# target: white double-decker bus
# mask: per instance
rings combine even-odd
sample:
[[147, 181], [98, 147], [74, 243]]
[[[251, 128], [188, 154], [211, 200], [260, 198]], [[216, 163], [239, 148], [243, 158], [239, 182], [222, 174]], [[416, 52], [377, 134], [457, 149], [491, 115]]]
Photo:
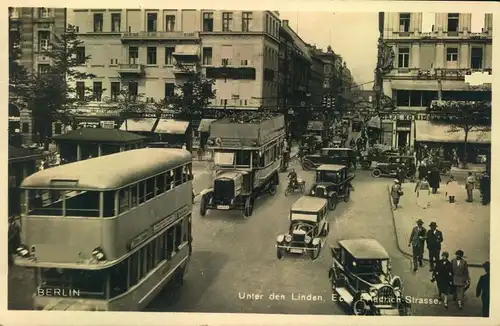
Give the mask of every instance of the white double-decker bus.
[[145, 148], [95, 158], [47, 169], [32, 175], [25, 179], [22, 184], [21, 246], [17, 249], [15, 264], [35, 269], [37, 290], [34, 296], [34, 308], [40, 310], [64, 310], [131, 311], [142, 310], [161, 290], [171, 280], [182, 284], [191, 253], [192, 167], [192, 157], [189, 152], [179, 149]]

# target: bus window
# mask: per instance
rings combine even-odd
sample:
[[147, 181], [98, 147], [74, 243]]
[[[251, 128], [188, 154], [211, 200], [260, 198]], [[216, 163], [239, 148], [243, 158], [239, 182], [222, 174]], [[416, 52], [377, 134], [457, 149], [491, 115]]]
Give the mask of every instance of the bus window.
[[145, 251], [145, 258], [146, 272], [144, 273], [148, 273], [155, 267], [154, 263], [155, 251], [155, 241], [151, 241], [144, 247]]
[[[99, 210], [100, 203], [100, 193], [96, 191], [66, 191], [65, 196], [65, 216], [86, 217], [100, 217], [100, 208]], [[113, 206], [112, 210], [114, 210], [114, 198], [113, 201]]]
[[164, 260], [164, 256], [165, 251], [164, 248], [165, 242], [165, 238], [162, 233], [162, 235], [161, 235], [155, 239], [156, 244], [155, 249], [156, 247], [155, 256], [155, 266], [157, 266], [160, 262]]
[[165, 174], [161, 174], [161, 175], [156, 176], [156, 183], [155, 188], [156, 186], [155, 196], [156, 196], [164, 192], [165, 190]]
[[190, 163], [186, 165], [188, 175], [188, 179], [189, 181], [193, 180], [194, 177], [192, 171], [192, 164]]
[[62, 203], [60, 192], [44, 190], [29, 190], [28, 193], [29, 202], [28, 203], [28, 215], [57, 216], [63, 216]]
[[188, 242], [188, 232], [189, 222], [188, 218], [184, 218], [182, 222], [183, 224], [183, 228], [182, 241], [184, 242]]
[[137, 284], [140, 278], [139, 277], [139, 253], [138, 251], [136, 252], [130, 256], [129, 260], [130, 268], [129, 266], [130, 274], [130, 280], [129, 287], [131, 287]]
[[127, 279], [128, 269], [127, 260], [125, 260], [110, 268], [110, 272], [109, 276], [110, 282], [110, 292], [111, 290], [110, 297], [112, 298], [122, 294], [127, 291]]
[[143, 251], [144, 250], [140, 249], [136, 252], [138, 259], [137, 257], [138, 269], [138, 277], [137, 277], [139, 281], [144, 277], [143, 270]]
[[175, 243], [174, 250], [177, 252], [179, 249], [180, 244], [181, 246], [182, 241], [183, 221], [185, 220], [182, 220], [179, 222], [174, 226], [175, 230]]
[[103, 207], [103, 217], [110, 217], [115, 216], [115, 210], [114, 212], [115, 202], [115, 191], [107, 191], [103, 192], [103, 200], [104, 198]]
[[175, 168], [175, 186], [177, 186], [181, 184], [182, 182], [182, 167], [177, 167], [179, 168]]
[[166, 191], [168, 191], [174, 187], [174, 180], [172, 176], [172, 171], [167, 171], [166, 174]]
[[166, 235], [165, 239], [166, 243], [166, 255], [167, 260], [170, 260], [172, 256], [172, 254], [174, 247], [174, 236], [175, 238], [174, 232], [174, 228], [172, 227], [170, 227], [167, 231], [165, 235]]
[[130, 192], [130, 188], [126, 187], [128, 188], [124, 188], [119, 191], [119, 214], [124, 212], [128, 210], [129, 206], [130, 198], [129, 199]]
[[155, 185], [155, 178], [153, 177], [154, 178], [150, 178], [145, 181], [146, 187], [145, 201], [147, 201], [153, 198], [154, 197]]
[[138, 183], [139, 187], [138, 192], [138, 203], [139, 205], [143, 203], [145, 200], [145, 183], [146, 182], [142, 181]]
[[138, 185], [134, 185], [130, 187], [130, 195], [131, 199], [130, 203], [130, 208], [132, 208], [138, 205]]
[[250, 164], [250, 151], [246, 150], [241, 150], [243, 151], [236, 151], [235, 160], [235, 165], [238, 166], [249, 166]]

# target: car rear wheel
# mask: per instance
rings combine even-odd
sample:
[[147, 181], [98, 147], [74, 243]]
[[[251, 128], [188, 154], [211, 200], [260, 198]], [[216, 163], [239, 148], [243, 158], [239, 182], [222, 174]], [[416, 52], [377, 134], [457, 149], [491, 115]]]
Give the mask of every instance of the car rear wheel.
[[280, 260], [284, 257], [285, 251], [283, 248], [277, 248], [277, 258]]
[[273, 196], [275, 195], [277, 191], [277, 187], [275, 183], [273, 183], [275, 182], [271, 183], [268, 190], [270, 195]]
[[302, 166], [303, 170], [307, 171], [312, 169], [313, 168], [313, 164], [309, 161], [304, 161], [302, 164]]
[[337, 205], [338, 199], [336, 194], [334, 194], [329, 198], [328, 203], [328, 209], [332, 211], [335, 210], [335, 209]]
[[379, 178], [381, 175], [381, 170], [379, 169], [374, 169], [372, 172], [372, 176], [376, 178]]
[[200, 203], [200, 216], [204, 217], [205, 216], [207, 211], [208, 197], [207, 195], [203, 195], [201, 198]]
[[314, 248], [315, 249], [310, 251], [310, 256], [311, 260], [314, 260], [318, 258], [321, 250], [321, 243], [317, 243], [319, 244], [314, 247]]

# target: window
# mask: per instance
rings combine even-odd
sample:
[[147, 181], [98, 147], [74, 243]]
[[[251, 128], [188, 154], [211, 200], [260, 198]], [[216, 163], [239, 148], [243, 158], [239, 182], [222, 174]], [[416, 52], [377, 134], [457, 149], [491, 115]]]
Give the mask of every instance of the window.
[[85, 85], [83, 81], [78, 81], [76, 84], [76, 92], [78, 100], [83, 101], [85, 100]]
[[86, 61], [86, 58], [85, 47], [77, 47], [76, 52], [76, 64], [79, 65], [84, 65]]
[[157, 61], [157, 48], [155, 47], [147, 47], [147, 64], [150, 65], [156, 65]]
[[165, 50], [165, 65], [173, 65], [174, 60], [173, 59], [173, 54], [175, 50], [175, 48], [173, 47], [166, 47]]
[[22, 125], [22, 133], [29, 133], [30, 126], [28, 122], [23, 122]]
[[433, 100], [437, 100], [438, 98], [438, 92], [434, 91], [422, 91], [422, 106], [429, 106]]
[[447, 62], [454, 62], [458, 61], [458, 48], [447, 48], [446, 57]]
[[136, 64], [138, 60], [139, 52], [138, 47], [129, 47], [129, 64]]
[[482, 69], [483, 67], [483, 48], [479, 47], [474, 47], [472, 48], [471, 49], [471, 69]]
[[129, 97], [135, 99], [138, 95], [138, 83], [136, 82], [129, 82], [128, 85], [128, 89]]
[[101, 101], [102, 99], [102, 82], [98, 81], [100, 82], [94, 82], [93, 85], [93, 97], [94, 101]]
[[173, 15], [166, 15], [165, 18], [165, 25], [166, 23], [165, 30], [167, 32], [171, 32], [175, 31], [175, 25], [176, 17]]
[[130, 269], [129, 276], [130, 280], [129, 287], [131, 287], [138, 283], [140, 279], [139, 270], [139, 251], [136, 252], [130, 256]]
[[207, 13], [203, 13], [203, 31], [206, 32], [213, 32], [213, 13], [209, 12], [205, 12]]
[[422, 106], [422, 92], [420, 91], [410, 91], [410, 106], [414, 107], [418, 107]]
[[112, 13], [111, 16], [111, 31], [114, 32], [120, 32], [121, 18], [121, 14], [119, 13]]
[[396, 105], [399, 106], [409, 106], [410, 104], [410, 92], [406, 90], [398, 90], [397, 93]]
[[226, 58], [222, 58], [221, 62], [223, 66], [230, 66], [231, 64], [231, 59]]
[[210, 47], [204, 47], [203, 50], [203, 65], [212, 65], [212, 48]]
[[244, 32], [248, 32], [250, 29], [250, 24], [252, 20], [252, 13], [250, 12], [243, 12], [242, 17], [242, 31]]
[[49, 72], [50, 70], [50, 65], [48, 64], [38, 64], [38, 74], [45, 74]]
[[175, 236], [173, 227], [171, 227], [166, 231], [165, 236], [166, 252], [167, 260], [169, 260], [171, 259], [174, 248], [174, 238]]
[[148, 13], [147, 16], [147, 32], [156, 32], [157, 30], [157, 13]]
[[241, 66], [248, 66], [248, 60], [241, 60]]
[[130, 188], [124, 188], [119, 191], [119, 202], [118, 207], [119, 209], [118, 214], [120, 214], [128, 210], [129, 209], [130, 201]]
[[95, 13], [93, 16], [93, 31], [96, 32], [102, 32], [103, 30], [103, 14], [101, 13]]
[[398, 67], [401, 68], [409, 68], [409, 61], [410, 51], [409, 47], [401, 47], [403, 48], [398, 48]]
[[120, 82], [111, 82], [111, 91], [110, 89], [111, 95], [111, 99], [112, 101], [116, 101], [118, 98], [120, 94]]
[[400, 27], [399, 31], [402, 32], [409, 32], [410, 30], [410, 20], [411, 14], [409, 13], [400, 13], [399, 22]]
[[459, 24], [459, 14], [457, 13], [451, 13], [449, 14], [448, 15], [448, 32], [458, 32]]
[[155, 178], [153, 177], [154, 178], [150, 178], [145, 181], [146, 188], [146, 192], [145, 199], [147, 201], [153, 198], [155, 193]]
[[165, 190], [165, 175], [163, 174], [156, 176], [155, 187], [155, 196], [162, 194]]
[[222, 31], [231, 31], [232, 24], [233, 14], [228, 12], [224, 12], [223, 14], [222, 12], [222, 21], [223, 25], [222, 27]]
[[55, 123], [54, 126], [54, 133], [57, 134], [62, 134], [62, 124], [60, 123]]
[[173, 83], [165, 83], [165, 98], [167, 99], [173, 96], [174, 94], [175, 88], [175, 84]]
[[48, 31], [40, 31], [38, 32], [39, 42], [39, 50], [42, 51], [48, 51], [50, 47], [50, 32]]
[[42, 7], [38, 9], [38, 17], [41, 18], [49, 18], [50, 16], [50, 10], [51, 9]]

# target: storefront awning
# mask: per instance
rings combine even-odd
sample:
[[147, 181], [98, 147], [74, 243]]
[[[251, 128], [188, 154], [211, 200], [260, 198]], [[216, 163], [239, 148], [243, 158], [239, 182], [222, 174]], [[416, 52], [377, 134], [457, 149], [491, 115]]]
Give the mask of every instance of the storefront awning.
[[137, 119], [125, 119], [127, 120], [122, 123], [120, 130], [122, 130], [134, 132], [152, 132], [156, 119], [154, 118], [141, 118]]
[[201, 132], [209, 132], [210, 128], [210, 124], [214, 121], [216, 121], [216, 119], [202, 119], [198, 128], [198, 131]]
[[[445, 124], [434, 124], [428, 121], [415, 121], [415, 140], [425, 142], [461, 143], [464, 142], [464, 137], [465, 135], [463, 131], [453, 132], [454, 133], [447, 132], [450, 130], [450, 126]], [[474, 143], [487, 144], [491, 142], [491, 131], [481, 131], [471, 130], [468, 135], [468, 143]]]
[[391, 83], [391, 88], [395, 90], [410, 90], [431, 91], [438, 91], [438, 82], [434, 80], [392, 80]]
[[198, 56], [199, 54], [199, 46], [195, 45], [189, 45], [183, 44], [185, 45], [177, 45], [175, 46], [175, 50], [173, 54], [175, 56]]
[[185, 121], [181, 121], [170, 119], [159, 119], [158, 125], [157, 126], [154, 131], [155, 133], [174, 134], [185, 134], [187, 129], [189, 125], [189, 122]]

